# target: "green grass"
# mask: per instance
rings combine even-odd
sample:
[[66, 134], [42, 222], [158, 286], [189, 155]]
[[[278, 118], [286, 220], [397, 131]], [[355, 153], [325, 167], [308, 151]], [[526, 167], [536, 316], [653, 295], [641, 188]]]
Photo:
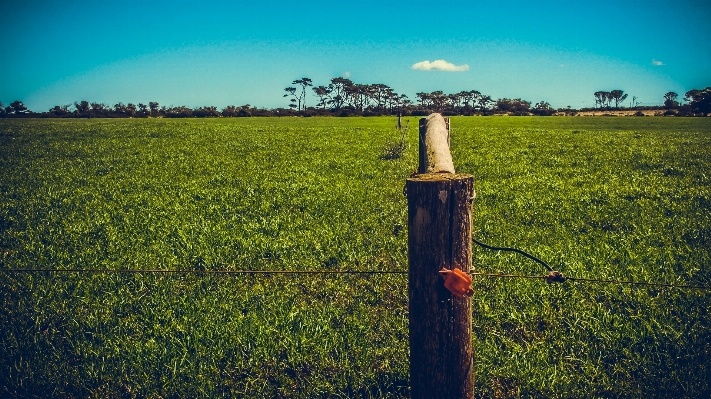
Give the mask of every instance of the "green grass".
[[[407, 270], [407, 201], [402, 192], [406, 177], [417, 168], [416, 128], [409, 133], [410, 146], [399, 160], [381, 160], [387, 147], [399, 139], [393, 118], [246, 118], [207, 120], [0, 120], [0, 268], [347, 270]], [[0, 275], [0, 397], [408, 397], [407, 276], [299, 275], [250, 276], [44, 273]], [[452, 117], [452, 148], [457, 171], [475, 175], [477, 196], [474, 206], [474, 234], [484, 242], [527, 249], [568, 276], [711, 285], [711, 120], [704, 118], [610, 118]], [[539, 280], [478, 279], [473, 300], [476, 395], [483, 397], [708, 397], [711, 393], [711, 321], [709, 292], [663, 288], [574, 283], [547, 285]], [[521, 257], [474, 248], [474, 264], [478, 271], [543, 275], [542, 267]]]

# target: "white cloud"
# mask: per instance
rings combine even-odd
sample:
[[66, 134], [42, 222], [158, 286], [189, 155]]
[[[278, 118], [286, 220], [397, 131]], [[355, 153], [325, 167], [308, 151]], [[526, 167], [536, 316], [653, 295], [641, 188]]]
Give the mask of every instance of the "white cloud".
[[432, 70], [445, 71], [451, 71], [455, 72], [460, 71], [465, 71], [469, 70], [469, 65], [465, 64], [457, 66], [444, 60], [436, 60], [432, 62], [427, 60], [413, 64], [411, 68], [414, 70], [424, 70], [428, 71]]
[[344, 78], [350, 78], [351, 74], [349, 71], [347, 71], [343, 73], [342, 76]]
[[664, 64], [663, 62], [655, 59], [652, 60], [652, 65], [659, 66], [663, 66]]

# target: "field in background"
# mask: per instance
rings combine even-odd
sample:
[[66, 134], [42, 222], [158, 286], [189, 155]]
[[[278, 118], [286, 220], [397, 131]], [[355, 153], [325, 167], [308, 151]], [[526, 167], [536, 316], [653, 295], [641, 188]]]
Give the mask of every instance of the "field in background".
[[[417, 133], [414, 127], [406, 138], [410, 145], [400, 160], [382, 160], [385, 148], [399, 141], [394, 118], [242, 118], [225, 120], [0, 120], [0, 268], [347, 270], [407, 270], [407, 222], [404, 180], [416, 169]], [[0, 274], [0, 397], [408, 397], [407, 280], [406, 275], [238, 275], [88, 274], [66, 273]], [[526, 249], [569, 276], [710, 285], [711, 281], [711, 123], [708, 118], [478, 118], [452, 117], [452, 153], [458, 172], [475, 175], [474, 235], [483, 242]], [[473, 301], [476, 395], [483, 397], [642, 397], [708, 397], [711, 392], [711, 322], [708, 291], [575, 283], [547, 285], [539, 280], [476, 279]], [[545, 274], [541, 267], [525, 258], [473, 248], [476, 271]]]

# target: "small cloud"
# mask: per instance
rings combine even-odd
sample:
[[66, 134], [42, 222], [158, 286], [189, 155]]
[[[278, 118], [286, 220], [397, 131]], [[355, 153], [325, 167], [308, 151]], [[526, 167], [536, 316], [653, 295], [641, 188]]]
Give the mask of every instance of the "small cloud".
[[565, 64], [560, 64], [559, 67], [561, 68], [565, 68]]
[[347, 71], [343, 73], [342, 76], [344, 78], [350, 78], [351, 74], [349, 71]]
[[432, 62], [427, 60], [413, 64], [411, 68], [414, 70], [422, 70], [429, 71], [433, 70], [444, 71], [465, 71], [469, 70], [469, 65], [465, 64], [457, 66], [444, 60], [436, 60]]
[[655, 59], [652, 60], [652, 65], [658, 66], [662, 66], [665, 65], [663, 62]]

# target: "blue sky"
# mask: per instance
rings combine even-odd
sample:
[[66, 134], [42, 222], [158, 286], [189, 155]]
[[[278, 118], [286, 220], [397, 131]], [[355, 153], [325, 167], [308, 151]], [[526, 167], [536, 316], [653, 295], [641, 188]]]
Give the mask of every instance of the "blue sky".
[[[34, 112], [83, 100], [108, 104], [158, 101], [161, 105], [218, 106], [249, 104], [264, 108], [287, 107], [284, 90], [293, 80], [308, 76], [317, 85], [326, 85], [332, 77], [345, 76], [358, 83], [383, 83], [414, 100], [416, 92], [477, 90], [495, 99], [520, 97], [531, 102], [546, 101], [555, 107], [594, 105], [594, 91], [621, 89], [645, 105], [661, 105], [664, 93], [675, 90], [682, 98], [686, 90], [711, 86], [711, 2], [707, 0], [649, 1], [444, 1], [438, 2], [360, 1], [299, 2], [295, 1], [229, 2], [134, 2], [38, 1], [0, 2], [0, 100], [6, 105], [19, 98]], [[417, 62], [443, 60], [464, 70], [452, 71], [412, 69]], [[314, 105], [317, 99], [309, 97], [306, 105]]]

